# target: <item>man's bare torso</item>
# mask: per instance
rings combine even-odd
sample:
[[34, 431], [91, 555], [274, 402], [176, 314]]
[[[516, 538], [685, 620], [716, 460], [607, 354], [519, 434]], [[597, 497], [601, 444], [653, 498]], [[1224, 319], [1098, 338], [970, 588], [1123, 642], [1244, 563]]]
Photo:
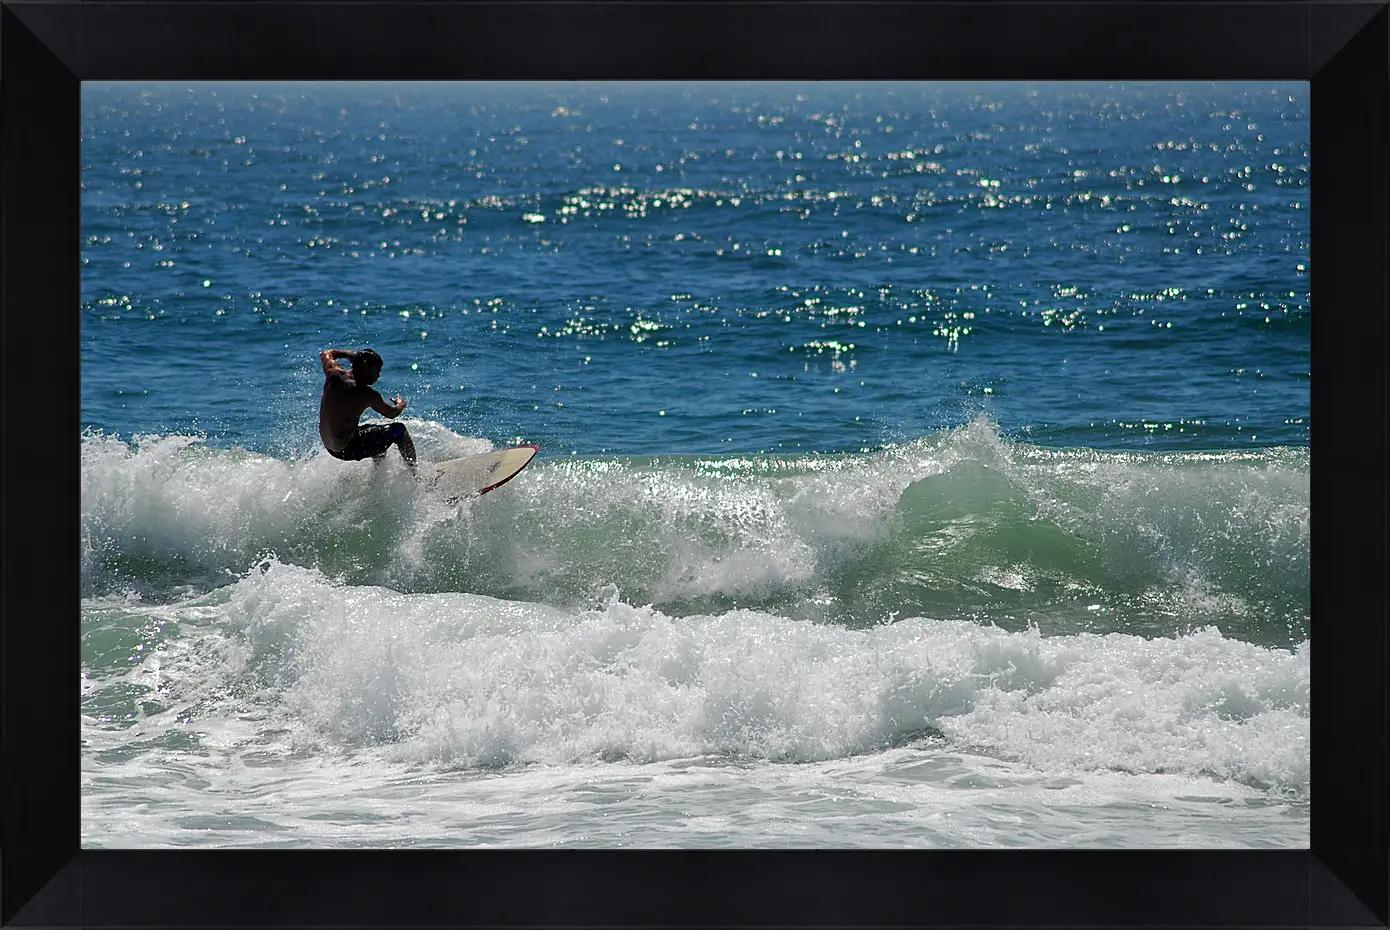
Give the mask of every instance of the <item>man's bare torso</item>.
[[340, 370], [341, 374], [326, 374], [321, 401], [320, 416], [320, 428], [321, 438], [326, 448], [334, 452], [342, 451], [357, 433], [360, 417], [376, 401], [380, 402], [380, 396], [373, 388], [356, 385], [350, 373]]

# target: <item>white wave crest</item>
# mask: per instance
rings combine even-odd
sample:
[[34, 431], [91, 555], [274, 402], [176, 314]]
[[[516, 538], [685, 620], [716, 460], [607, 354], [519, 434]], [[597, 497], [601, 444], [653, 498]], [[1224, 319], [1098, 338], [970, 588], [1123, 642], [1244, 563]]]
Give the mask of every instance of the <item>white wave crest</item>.
[[[595, 759], [653, 761], [716, 755], [795, 762], [837, 759], [875, 751], [936, 734], [958, 747], [1014, 760], [1051, 774], [1094, 770], [1210, 777], [1307, 796], [1309, 787], [1309, 648], [1264, 648], [1224, 637], [1213, 628], [1174, 638], [1147, 639], [1124, 634], [1057, 636], [917, 618], [857, 631], [744, 610], [680, 618], [611, 598], [600, 608], [578, 611], [465, 594], [411, 595], [332, 583], [317, 573], [270, 559], [228, 589], [212, 629], [239, 650], [175, 652], [164, 659], [165, 681], [178, 681], [178, 656], [239, 656], [221, 671], [228, 693], [246, 694], [248, 680], [262, 683], [265, 708], [303, 744], [334, 751], [384, 744], [398, 761], [468, 768]], [[203, 668], [184, 677], [191, 682], [220, 677]]]

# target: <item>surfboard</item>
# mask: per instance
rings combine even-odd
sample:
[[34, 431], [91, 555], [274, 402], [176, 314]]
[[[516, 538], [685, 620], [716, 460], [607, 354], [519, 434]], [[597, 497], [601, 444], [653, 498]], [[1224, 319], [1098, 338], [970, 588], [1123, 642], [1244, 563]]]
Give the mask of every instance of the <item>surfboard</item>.
[[452, 503], [463, 498], [488, 493], [509, 481], [526, 467], [538, 451], [538, 446], [522, 446], [461, 457], [422, 467], [422, 475], [428, 488]]

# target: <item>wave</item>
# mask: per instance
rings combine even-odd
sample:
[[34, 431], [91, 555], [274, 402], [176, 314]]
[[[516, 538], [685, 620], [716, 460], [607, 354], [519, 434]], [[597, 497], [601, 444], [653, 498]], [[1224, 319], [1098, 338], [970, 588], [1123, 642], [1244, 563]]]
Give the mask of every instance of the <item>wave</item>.
[[[343, 463], [317, 453], [289, 461], [244, 451], [209, 449], [188, 435], [121, 438], [89, 433], [82, 442], [83, 584], [87, 596], [130, 590], [150, 595], [228, 583], [267, 552], [346, 583], [385, 585], [404, 592], [464, 592], [571, 607], [592, 607], [609, 584], [674, 616], [756, 608], [792, 618], [866, 627], [894, 615], [983, 620], [1016, 630], [1038, 625], [1048, 633], [1117, 632], [1163, 635], [1216, 623], [1230, 635], [1268, 644], [1298, 643], [1309, 636], [1309, 454], [1305, 447], [1199, 453], [1108, 452], [1035, 446], [1003, 439], [994, 423], [982, 418], [956, 429], [862, 454], [785, 456], [675, 456], [538, 459], [518, 481], [467, 506], [449, 508], [418, 489], [398, 463]], [[491, 448], [432, 422], [414, 421], [410, 427], [427, 461]]]
[[161, 607], [129, 602], [88, 603], [84, 610], [84, 713], [88, 726], [120, 731], [129, 751], [158, 746], [237, 752], [242, 759], [286, 753], [349, 753], [371, 747], [402, 763], [477, 769], [601, 759], [645, 762], [709, 756], [791, 763], [837, 759], [932, 740], [1053, 772], [1110, 771], [1183, 774], [1229, 780], [1308, 798], [1310, 646], [1267, 648], [1225, 637], [1213, 628], [1155, 640], [1121, 633], [1045, 637], [1036, 629], [1014, 632], [959, 620], [906, 619], [858, 630], [746, 610], [681, 617], [625, 603], [613, 587], [595, 609], [573, 610], [462, 593], [412, 594], [336, 582], [315, 571], [267, 558], [234, 583], [199, 599]]

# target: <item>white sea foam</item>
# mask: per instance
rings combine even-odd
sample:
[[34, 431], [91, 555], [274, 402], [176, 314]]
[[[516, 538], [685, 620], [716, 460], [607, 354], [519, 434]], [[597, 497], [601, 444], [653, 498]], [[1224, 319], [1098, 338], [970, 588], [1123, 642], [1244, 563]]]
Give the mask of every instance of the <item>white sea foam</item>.
[[[136, 436], [129, 442], [94, 432], [83, 437], [81, 502], [84, 575], [91, 581], [103, 559], [115, 556], [197, 566], [210, 570], [239, 571], [255, 553], [272, 550], [305, 554], [335, 548], [343, 533], [359, 533], [375, 524], [416, 525], [427, 503], [398, 461], [342, 463], [321, 452], [291, 461], [245, 451], [201, 448], [201, 436]], [[463, 438], [429, 422], [408, 422], [421, 453], [437, 460], [492, 449], [488, 440]]]
[[1112, 847], [1308, 847], [1308, 808], [1235, 783], [1178, 775], [1139, 775], [1094, 770], [1080, 777], [1036, 774], [1016, 763], [951, 750], [933, 742], [847, 759], [790, 766], [705, 758], [642, 764], [597, 761], [528, 767], [497, 773], [400, 766], [379, 749], [356, 752], [349, 767], [330, 757], [279, 758], [274, 765], [223, 752], [195, 761], [156, 751], [115, 765], [87, 766], [83, 774], [83, 845], [261, 847], [342, 846], [468, 848], [509, 846], [628, 847]]
[[863, 630], [800, 622], [753, 610], [680, 618], [623, 602], [614, 591], [600, 609], [577, 611], [465, 594], [401, 594], [386, 589], [335, 584], [317, 573], [270, 559], [206, 605], [197, 623], [216, 644], [160, 649], [166, 702], [210, 708], [213, 717], [263, 718], [266, 732], [289, 732], [298, 749], [333, 753], [384, 746], [394, 760], [464, 769], [622, 759], [645, 763], [710, 755], [794, 763], [843, 759], [939, 735], [959, 749], [996, 756], [1048, 775], [1102, 771], [1206, 777], [1309, 795], [1309, 646], [1272, 650], [1225, 638], [1213, 628], [1174, 638], [1148, 639], [1122, 634], [1045, 637], [965, 623], [916, 618]]

